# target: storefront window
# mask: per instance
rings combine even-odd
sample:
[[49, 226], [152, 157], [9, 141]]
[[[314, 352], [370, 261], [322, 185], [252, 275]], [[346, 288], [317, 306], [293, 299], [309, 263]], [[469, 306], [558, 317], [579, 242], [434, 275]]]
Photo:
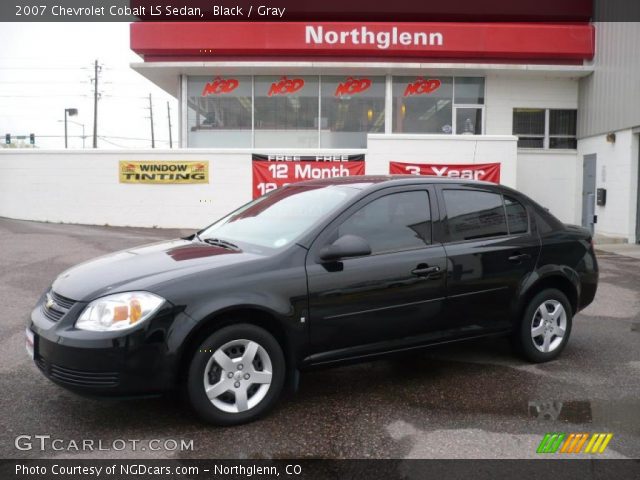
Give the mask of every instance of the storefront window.
[[255, 147], [296, 148], [318, 148], [319, 130], [319, 80], [317, 76], [255, 76]]
[[456, 134], [471, 135], [478, 135], [482, 134], [482, 108], [470, 108], [456, 107]]
[[188, 110], [188, 146], [193, 147], [251, 147], [252, 125], [252, 80], [250, 76], [204, 76], [200, 77], [189, 77], [187, 84]]
[[484, 104], [484, 77], [456, 77], [454, 86], [455, 94], [455, 103], [459, 105], [461, 104], [478, 105]]
[[422, 77], [393, 77], [393, 101], [394, 105], [393, 128], [393, 133], [416, 133], [449, 134], [453, 133], [452, 105], [453, 95], [453, 77], [436, 77], [424, 76]]
[[322, 76], [321, 81], [321, 148], [349, 148], [366, 147], [367, 139], [367, 133], [384, 132], [385, 112], [385, 77], [349, 76]]
[[[392, 118], [386, 118], [386, 77], [361, 75], [321, 76], [284, 75], [272, 76], [212, 76], [187, 77], [187, 146], [198, 148], [364, 148], [367, 144], [367, 133], [385, 133], [387, 121], [395, 133], [479, 135], [483, 133], [485, 80], [481, 77], [441, 77], [421, 76], [392, 77]], [[563, 115], [558, 114], [559, 133], [552, 143], [563, 146], [572, 140], [568, 137], [570, 129]]]

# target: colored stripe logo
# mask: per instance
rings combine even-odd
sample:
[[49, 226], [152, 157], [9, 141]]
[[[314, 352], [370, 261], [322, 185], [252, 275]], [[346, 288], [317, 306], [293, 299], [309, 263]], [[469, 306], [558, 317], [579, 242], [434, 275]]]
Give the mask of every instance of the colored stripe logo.
[[590, 454], [602, 454], [606, 449], [613, 436], [613, 433], [547, 433], [542, 440], [535, 453], [542, 454], [552, 454], [556, 453], [569, 454], [587, 453]]

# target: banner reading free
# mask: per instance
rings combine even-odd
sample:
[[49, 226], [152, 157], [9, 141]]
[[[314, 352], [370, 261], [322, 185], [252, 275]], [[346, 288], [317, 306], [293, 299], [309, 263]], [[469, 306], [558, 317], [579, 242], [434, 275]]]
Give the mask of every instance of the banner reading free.
[[163, 184], [190, 184], [209, 183], [208, 161], [125, 161], [119, 161], [119, 179], [120, 183], [140, 183]]
[[253, 199], [287, 184], [308, 180], [357, 175], [365, 175], [364, 154], [356, 155], [301, 156], [291, 155], [262, 155], [254, 154], [252, 158], [253, 182]]
[[390, 174], [407, 174], [433, 176], [467, 179], [472, 180], [481, 180], [496, 183], [500, 183], [500, 163], [474, 164], [425, 164], [394, 162], [390, 162]]

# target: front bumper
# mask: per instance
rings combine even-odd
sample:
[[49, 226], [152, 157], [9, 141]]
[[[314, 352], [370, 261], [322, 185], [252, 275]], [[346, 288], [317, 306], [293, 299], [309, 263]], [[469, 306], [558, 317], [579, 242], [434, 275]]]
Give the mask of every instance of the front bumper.
[[106, 396], [127, 396], [160, 393], [171, 389], [175, 386], [177, 356], [169, 347], [168, 335], [174, 322], [185, 320], [190, 324], [190, 319], [181, 313], [176, 314], [172, 306], [166, 305], [147, 322], [139, 328], [128, 332], [93, 332], [74, 329], [75, 320], [87, 304], [77, 302], [59, 321], [53, 321], [45, 315], [40, 302], [31, 314], [28, 328], [33, 334], [34, 363], [48, 379], [65, 388], [82, 394]]

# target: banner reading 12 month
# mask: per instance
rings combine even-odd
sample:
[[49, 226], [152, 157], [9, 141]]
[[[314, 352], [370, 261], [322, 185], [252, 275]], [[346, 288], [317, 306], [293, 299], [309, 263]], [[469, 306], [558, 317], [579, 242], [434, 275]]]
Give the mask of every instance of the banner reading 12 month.
[[262, 155], [254, 154], [252, 158], [253, 182], [253, 199], [287, 184], [308, 180], [359, 175], [365, 175], [364, 154], [354, 155], [328, 155], [308, 156], [286, 155]]
[[413, 163], [390, 162], [389, 174], [407, 174], [444, 177], [486, 181], [496, 183], [500, 183], [500, 163], [474, 164], [431, 164]]

